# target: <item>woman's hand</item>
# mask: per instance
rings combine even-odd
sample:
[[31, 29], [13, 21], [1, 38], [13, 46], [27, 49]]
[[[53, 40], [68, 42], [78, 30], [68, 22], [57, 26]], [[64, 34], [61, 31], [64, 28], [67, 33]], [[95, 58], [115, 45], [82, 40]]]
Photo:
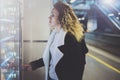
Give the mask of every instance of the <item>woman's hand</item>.
[[24, 70], [28, 71], [32, 71], [32, 66], [30, 64], [26, 64], [24, 65], [23, 66]]

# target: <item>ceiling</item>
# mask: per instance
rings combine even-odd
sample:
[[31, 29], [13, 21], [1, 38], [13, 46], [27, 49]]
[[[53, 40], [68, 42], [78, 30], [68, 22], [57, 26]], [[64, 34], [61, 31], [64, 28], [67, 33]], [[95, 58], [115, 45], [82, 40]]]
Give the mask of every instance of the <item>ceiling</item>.
[[62, 1], [67, 3], [71, 5], [76, 14], [76, 15], [81, 16], [85, 16], [87, 12], [90, 8], [91, 5], [95, 3], [95, 0], [53, 0], [53, 3], [56, 3], [58, 1]]

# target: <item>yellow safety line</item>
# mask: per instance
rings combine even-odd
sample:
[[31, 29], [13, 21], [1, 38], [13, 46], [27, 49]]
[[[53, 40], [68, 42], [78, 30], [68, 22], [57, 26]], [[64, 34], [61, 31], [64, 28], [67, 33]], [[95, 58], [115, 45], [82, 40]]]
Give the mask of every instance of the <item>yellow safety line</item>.
[[89, 53], [87, 55], [91, 57], [97, 61], [111, 69], [116, 72], [120, 74], [120, 70], [119, 70], [112, 66], [101, 60], [93, 55]]

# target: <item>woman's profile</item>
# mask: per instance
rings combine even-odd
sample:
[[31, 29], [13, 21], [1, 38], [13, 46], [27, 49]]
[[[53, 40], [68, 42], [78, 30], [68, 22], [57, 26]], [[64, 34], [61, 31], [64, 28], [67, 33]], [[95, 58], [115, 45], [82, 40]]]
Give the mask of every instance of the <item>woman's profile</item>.
[[28, 70], [34, 70], [43, 66], [45, 66], [45, 79], [48, 80], [82, 80], [82, 78], [86, 61], [85, 60], [85, 55], [88, 51], [88, 49], [86, 46], [86, 44], [84, 38], [84, 33], [83, 26], [78, 20], [78, 19], [73, 10], [69, 5], [60, 1], [59, 1], [53, 5], [53, 10], [52, 8], [51, 14], [49, 17], [49, 23], [51, 28], [53, 28], [52, 32], [51, 32], [50, 36], [46, 45], [46, 47], [43, 54], [43, 57], [39, 59], [29, 63], [27, 67], [28, 67]]

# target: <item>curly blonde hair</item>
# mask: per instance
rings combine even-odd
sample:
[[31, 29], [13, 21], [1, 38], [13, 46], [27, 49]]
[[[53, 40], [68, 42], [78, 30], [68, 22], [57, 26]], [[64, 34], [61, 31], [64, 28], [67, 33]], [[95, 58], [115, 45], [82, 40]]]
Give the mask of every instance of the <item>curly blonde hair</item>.
[[78, 42], [82, 40], [80, 39], [82, 39], [84, 35], [83, 30], [83, 26], [79, 21], [72, 8], [67, 4], [60, 1], [58, 1], [58, 2], [54, 4], [54, 8], [59, 12], [59, 17], [58, 18], [62, 27], [65, 31], [69, 32], [73, 35], [74, 35], [76, 39]]

